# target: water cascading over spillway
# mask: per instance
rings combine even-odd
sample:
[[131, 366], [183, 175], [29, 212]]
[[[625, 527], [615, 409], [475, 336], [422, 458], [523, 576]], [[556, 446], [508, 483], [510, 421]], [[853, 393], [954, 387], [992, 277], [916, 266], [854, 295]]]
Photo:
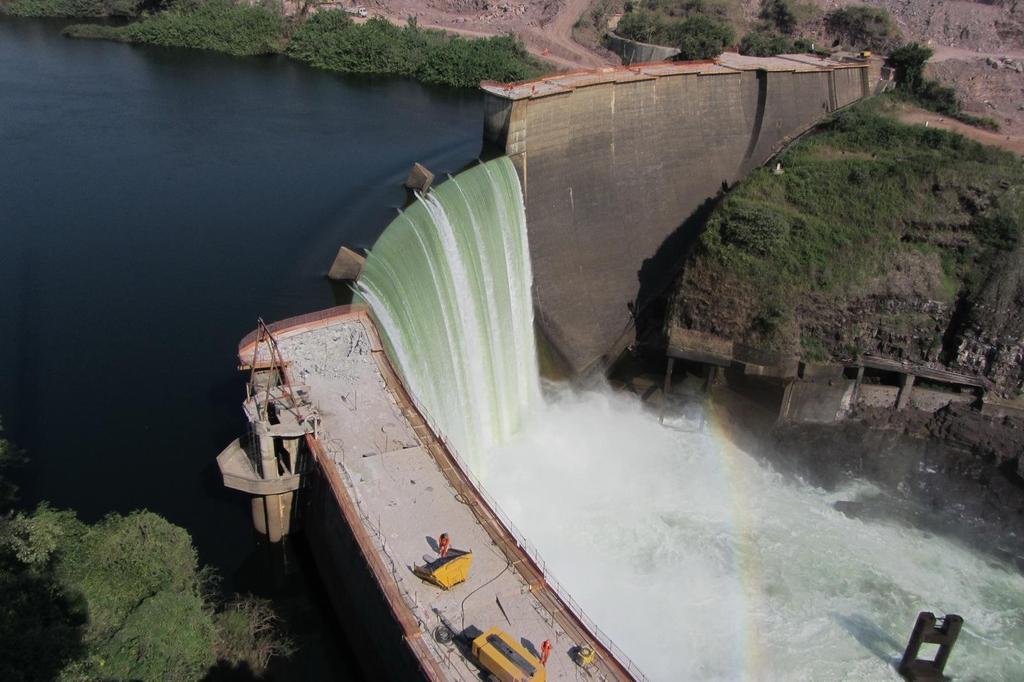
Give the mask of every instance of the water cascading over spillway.
[[359, 294], [371, 305], [392, 359], [435, 430], [442, 434], [474, 468], [481, 452], [506, 440], [519, 426], [523, 414], [540, 395], [533, 325], [532, 282], [522, 190], [514, 166], [504, 156], [460, 173], [416, 201], [390, 224], [371, 250], [358, 284]]
[[374, 312], [390, 355], [436, 431], [445, 436], [512, 520], [544, 556], [545, 567], [601, 627], [653, 680], [898, 680], [894, 666], [918, 610], [961, 613], [966, 623], [947, 670], [957, 678], [1014, 682], [1024, 678], [1024, 577], [954, 541], [896, 522], [850, 519], [834, 503], [877, 492], [867, 483], [853, 481], [829, 492], [787, 480], [726, 437], [728, 427], [700, 405], [697, 389], [691, 402], [705, 428], [668, 428], [630, 395], [553, 388], [541, 401], [533, 329], [530, 264], [521, 188], [513, 165], [504, 157], [460, 174], [415, 203], [390, 225], [369, 255], [358, 289]]

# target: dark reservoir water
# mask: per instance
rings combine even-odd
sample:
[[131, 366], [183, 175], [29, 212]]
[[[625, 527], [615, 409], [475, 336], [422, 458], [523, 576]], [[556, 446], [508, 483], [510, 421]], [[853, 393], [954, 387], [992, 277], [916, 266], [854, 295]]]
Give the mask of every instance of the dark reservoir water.
[[351, 678], [350, 653], [340, 649], [317, 577], [299, 552], [272, 553], [255, 541], [244, 496], [221, 489], [214, 457], [243, 427], [240, 406], [245, 384], [235, 369], [235, 345], [261, 315], [268, 321], [333, 305], [337, 294], [323, 276], [338, 245], [369, 246], [407, 197], [400, 184], [414, 160], [442, 173], [458, 171], [481, 153], [482, 103], [477, 93], [431, 89], [403, 80], [355, 79], [319, 72], [276, 58], [239, 59], [213, 54], [63, 39], [57, 23], [0, 18], [0, 413], [7, 436], [27, 451], [32, 461], [21, 477], [23, 501], [74, 508], [89, 522], [110, 513], [147, 508], [190, 530], [202, 561], [218, 568], [227, 588], [271, 596], [286, 613], [303, 647], [287, 676], [297, 678]]

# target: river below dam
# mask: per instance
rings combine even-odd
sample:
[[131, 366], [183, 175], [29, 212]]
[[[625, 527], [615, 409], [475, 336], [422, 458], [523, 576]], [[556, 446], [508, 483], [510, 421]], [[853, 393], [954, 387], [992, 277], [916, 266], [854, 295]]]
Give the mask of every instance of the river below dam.
[[31, 462], [19, 476], [25, 505], [47, 500], [93, 522], [108, 513], [147, 508], [190, 530], [202, 561], [217, 568], [227, 589], [271, 597], [284, 612], [303, 650], [289, 662], [291, 679], [353, 679], [350, 652], [338, 651], [338, 639], [315, 572], [299, 552], [277, 556], [255, 542], [246, 496], [222, 488], [215, 462], [216, 453], [243, 430], [244, 379], [236, 369], [235, 343], [263, 317], [269, 321], [335, 305], [335, 291], [323, 276], [338, 245], [369, 246], [407, 198], [401, 183], [415, 160], [438, 172], [457, 172], [480, 154], [482, 106], [478, 93], [429, 88], [401, 79], [359, 79], [315, 71], [280, 58], [238, 59], [216, 54], [64, 39], [59, 22], [0, 19], [0, 410], [5, 436], [27, 451]]

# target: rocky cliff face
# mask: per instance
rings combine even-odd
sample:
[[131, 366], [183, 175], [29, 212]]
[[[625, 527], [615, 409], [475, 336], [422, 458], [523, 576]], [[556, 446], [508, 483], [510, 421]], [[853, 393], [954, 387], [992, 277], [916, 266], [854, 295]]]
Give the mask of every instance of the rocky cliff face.
[[841, 362], [866, 354], [940, 367], [983, 377], [1004, 397], [1016, 397], [1024, 385], [1024, 242], [1024, 165], [1019, 157], [988, 150], [938, 131], [896, 124], [877, 110], [854, 112], [785, 154], [782, 176], [761, 170], [728, 195], [712, 215], [704, 234], [687, 258], [668, 305], [667, 332], [677, 327], [708, 333], [746, 345], [815, 362]]
[[1001, 256], [988, 279], [982, 286], [977, 295], [964, 300], [963, 304], [966, 309], [963, 324], [951, 330], [956, 345], [951, 353], [950, 364], [957, 369], [985, 376], [1000, 388], [1004, 395], [1020, 392], [1024, 384], [1024, 249], [1019, 244], [1014, 250]]

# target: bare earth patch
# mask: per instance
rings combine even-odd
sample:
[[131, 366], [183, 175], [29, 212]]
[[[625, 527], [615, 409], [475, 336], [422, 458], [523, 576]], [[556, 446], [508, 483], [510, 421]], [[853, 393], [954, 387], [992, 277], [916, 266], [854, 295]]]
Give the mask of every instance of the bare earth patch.
[[914, 107], [907, 107], [901, 111], [897, 115], [900, 120], [906, 123], [926, 125], [956, 132], [968, 138], [984, 144], [996, 146], [1019, 154], [1024, 155], [1024, 135], [1009, 135], [1005, 133], [996, 133], [974, 127], [939, 114]]
[[531, 53], [562, 70], [595, 68], [618, 63], [618, 59], [605, 51], [597, 52], [577, 43], [572, 37], [572, 27], [583, 13], [589, 9], [592, 0], [370, 0], [365, 4], [371, 16], [381, 16], [401, 25], [410, 17], [415, 17], [421, 27], [437, 28], [473, 37], [513, 34], [520, 38]]

